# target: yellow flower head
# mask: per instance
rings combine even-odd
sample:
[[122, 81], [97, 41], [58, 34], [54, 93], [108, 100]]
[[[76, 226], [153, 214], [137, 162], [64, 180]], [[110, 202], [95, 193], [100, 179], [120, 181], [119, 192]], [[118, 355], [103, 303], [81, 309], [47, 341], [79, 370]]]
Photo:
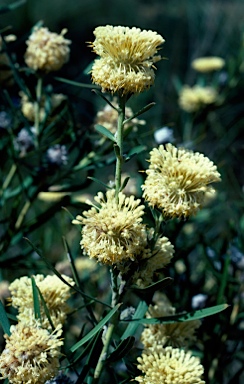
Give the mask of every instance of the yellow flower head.
[[135, 378], [136, 382], [147, 384], [206, 384], [201, 378], [204, 370], [198, 358], [191, 355], [191, 352], [186, 352], [177, 348], [168, 347], [164, 348], [158, 346], [154, 348], [150, 348], [142, 353], [142, 356], [138, 358], [138, 363], [137, 368], [142, 371], [143, 375]]
[[[52, 321], [54, 325], [63, 324], [70, 309], [66, 302], [71, 297], [70, 287], [64, 283], [55, 275], [44, 276], [39, 274], [39, 275], [34, 276], [35, 282], [38, 288], [39, 288], [47, 306]], [[11, 301], [13, 307], [18, 308], [19, 313], [17, 317], [19, 321], [31, 324], [34, 317], [33, 300], [32, 283], [30, 277], [25, 276], [15, 280], [8, 286], [12, 296]], [[43, 328], [50, 328], [49, 322], [45, 314], [45, 311], [40, 299], [42, 323]], [[63, 278], [71, 285], [75, 284], [72, 278], [62, 275]]]
[[[39, 120], [42, 121], [48, 116], [52, 114], [61, 104], [67, 98], [62, 94], [52, 94], [49, 101], [46, 97], [42, 97], [39, 108]], [[20, 92], [21, 102], [21, 110], [23, 114], [29, 121], [34, 122], [35, 120], [35, 104], [33, 101], [29, 100], [27, 95], [23, 92]]]
[[[171, 243], [167, 237], [163, 236], [158, 238], [155, 244], [153, 249], [150, 248], [149, 244], [147, 244], [143, 251], [142, 256], [142, 262], [138, 258], [139, 265], [138, 269], [133, 277], [133, 282], [140, 287], [144, 287], [148, 286], [152, 283], [154, 274], [158, 270], [164, 268], [171, 260], [173, 256], [174, 252], [174, 247]], [[150, 228], [148, 234], [149, 240], [153, 238], [154, 229]]]
[[143, 186], [143, 197], [148, 201], [151, 206], [155, 206], [162, 210], [164, 215], [171, 218], [175, 217], [182, 218], [186, 218], [196, 213], [201, 207], [205, 200], [206, 194], [212, 194], [216, 191], [208, 184], [220, 181], [220, 176], [215, 165], [206, 157], [203, 154], [182, 148], [178, 149], [169, 143], [164, 146], [160, 145], [158, 149], [154, 148], [150, 153], [150, 168], [146, 171], [147, 177]]
[[117, 202], [115, 196], [115, 190], [110, 190], [106, 192], [106, 199], [101, 191], [95, 198], [100, 207], [93, 207], [88, 211], [83, 212], [83, 216], [79, 216], [72, 222], [75, 224], [83, 224], [81, 246], [90, 258], [95, 258], [102, 263], [111, 265], [122, 262], [127, 259], [134, 260], [136, 256], [142, 251], [146, 243], [146, 231], [145, 226], [142, 222], [142, 217], [144, 213], [144, 206], [140, 204], [140, 199], [135, 200], [134, 196], [127, 197], [120, 191]]
[[210, 72], [220, 70], [224, 67], [225, 63], [225, 60], [219, 57], [213, 57], [215, 56], [211, 57], [204, 57], [196, 58], [196, 59], [192, 61], [191, 66], [193, 69], [199, 72], [205, 73], [206, 72]]
[[179, 104], [181, 108], [185, 111], [190, 113], [195, 112], [206, 106], [214, 103], [218, 100], [218, 96], [217, 92], [214, 88], [210, 87], [205, 87], [198, 85], [196, 85], [192, 87], [185, 85], [181, 90], [180, 94], [179, 95]]
[[127, 94], [139, 93], [149, 88], [154, 82], [155, 75], [153, 69], [155, 68], [154, 63], [160, 60], [161, 56], [157, 54], [160, 46], [165, 41], [162, 36], [150, 30], [148, 31], [133, 27], [133, 28], [118, 26], [112, 26], [109, 25], [97, 27], [94, 32], [95, 40], [92, 44], [93, 49], [95, 53], [101, 57], [95, 61], [91, 71], [93, 82], [101, 86], [104, 92]]
[[45, 72], [56, 71], [60, 69], [69, 59], [70, 50], [69, 46], [71, 42], [70, 40], [64, 38], [64, 35], [67, 31], [62, 29], [61, 34], [54, 33], [49, 31], [48, 28], [42, 27], [35, 27], [32, 33], [26, 43], [27, 45], [27, 49], [25, 55], [25, 61], [27, 66], [35, 70], [40, 70]]
[[[95, 124], [99, 124], [103, 126], [108, 129], [111, 133], [115, 134], [117, 130], [118, 120], [118, 112], [108, 104], [106, 104], [106, 105], [102, 110], [98, 111], [98, 112], [95, 119]], [[130, 122], [125, 124], [124, 127], [125, 130], [129, 127], [133, 126], [133, 130], [136, 131], [137, 129], [137, 125], [144, 125], [146, 124], [145, 120], [135, 118], [130, 121]], [[125, 118], [127, 119], [133, 116], [133, 112], [131, 108], [126, 106], [125, 109]], [[115, 99], [112, 104], [117, 108], [118, 108], [118, 104]]]
[[64, 344], [60, 337], [62, 333], [61, 326], [58, 327], [54, 332], [50, 333], [45, 329], [40, 328], [37, 326], [29, 326], [21, 322], [14, 326], [10, 326], [11, 336], [5, 335], [6, 345], [0, 357], [0, 372], [3, 379], [8, 378], [10, 383], [17, 384], [36, 384], [34, 383], [43, 384], [58, 373], [60, 352], [60, 346]]
[[[146, 348], [151, 347], [155, 347], [159, 345], [163, 346], [168, 345], [174, 347], [184, 347], [195, 342], [196, 338], [195, 333], [196, 329], [202, 324], [199, 320], [193, 320], [193, 321], [173, 323], [157, 324], [148, 324], [145, 328], [141, 335], [141, 341]], [[150, 304], [147, 315], [147, 318], [162, 317], [170, 316], [176, 313], [175, 309], [169, 305], [168, 306], [164, 303], [153, 306]]]

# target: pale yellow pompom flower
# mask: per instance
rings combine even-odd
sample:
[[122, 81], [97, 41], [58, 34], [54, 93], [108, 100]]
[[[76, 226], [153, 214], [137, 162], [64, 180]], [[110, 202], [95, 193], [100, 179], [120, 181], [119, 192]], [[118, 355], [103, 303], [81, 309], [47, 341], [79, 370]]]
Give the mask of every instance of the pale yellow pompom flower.
[[[152, 347], [156, 347], [157, 345], [164, 346], [180, 347], [184, 347], [188, 346], [196, 341], [196, 330], [200, 327], [201, 323], [199, 320], [191, 320], [193, 321], [171, 323], [157, 324], [147, 324], [141, 335], [141, 341], [145, 348]], [[149, 306], [148, 311], [146, 315], [147, 318], [164, 317], [171, 316], [176, 314], [176, 310], [171, 306], [164, 303], [158, 304], [153, 306], [151, 305]]]
[[[52, 321], [55, 327], [56, 325], [63, 324], [70, 310], [67, 301], [71, 295], [71, 288], [63, 282], [55, 275], [44, 276], [40, 274], [34, 276], [35, 282], [43, 297], [47, 306]], [[10, 284], [9, 289], [11, 293], [11, 302], [12, 306], [18, 309], [19, 313], [17, 316], [18, 320], [31, 324], [34, 318], [34, 307], [33, 300], [32, 283], [30, 277], [24, 276], [19, 279], [16, 279]], [[51, 327], [45, 314], [45, 310], [40, 299], [40, 306], [42, 321], [41, 323], [43, 328], [49, 328]], [[73, 286], [75, 284], [72, 278], [62, 275], [63, 279]]]
[[203, 73], [221, 70], [225, 65], [225, 60], [219, 57], [212, 56], [210, 57], [199, 57], [192, 61], [191, 66], [193, 69], [199, 72]]
[[26, 43], [27, 45], [27, 49], [25, 55], [25, 61], [28, 67], [29, 67], [36, 71], [39, 70], [45, 72], [56, 71], [60, 69], [69, 59], [70, 51], [69, 45], [71, 44], [71, 41], [63, 37], [66, 32], [65, 29], [61, 31], [61, 35], [50, 31], [45, 27], [34, 27], [33, 31]]
[[51, 333], [37, 326], [29, 326], [26, 324], [21, 322], [14, 326], [10, 327], [11, 336], [5, 335], [6, 345], [0, 357], [0, 372], [3, 379], [8, 378], [9, 382], [15, 384], [36, 384], [34, 383], [42, 384], [57, 374], [59, 367], [59, 357], [61, 356], [60, 347], [64, 344], [60, 337], [62, 333], [61, 326]]
[[[153, 249], [151, 249], [149, 244], [147, 244], [142, 253], [141, 258], [142, 259], [138, 258], [139, 265], [137, 270], [133, 276], [133, 283], [140, 287], [146, 287], [150, 285], [153, 281], [153, 277], [156, 271], [165, 267], [171, 260], [174, 254], [174, 247], [171, 243], [168, 238], [164, 236], [159, 236], [155, 244]], [[149, 240], [151, 240], [154, 232], [154, 228], [148, 229], [148, 236]]]
[[207, 106], [217, 102], [218, 98], [218, 94], [216, 90], [213, 88], [208, 86], [204, 87], [199, 85], [196, 85], [192, 87], [185, 85], [181, 90], [179, 96], [179, 104], [180, 108], [189, 113], [195, 112]]
[[137, 368], [142, 371], [143, 375], [135, 378], [135, 381], [145, 384], [206, 384], [201, 378], [204, 370], [198, 358], [191, 355], [191, 352], [186, 352], [183, 350], [176, 348], [168, 347], [164, 348], [157, 346], [159, 347], [150, 348], [142, 352], [142, 356], [137, 359], [138, 363]]
[[106, 191], [106, 198], [101, 191], [94, 199], [99, 204], [98, 208], [94, 206], [88, 211], [83, 212], [83, 216], [77, 216], [73, 224], [83, 224], [81, 246], [89, 257], [94, 258], [103, 263], [111, 265], [122, 262], [126, 260], [134, 260], [138, 254], [140, 254], [145, 246], [147, 239], [145, 226], [142, 222], [142, 217], [144, 213], [144, 206], [140, 204], [140, 199], [137, 199], [132, 195], [128, 197], [121, 192], [118, 195], [118, 203], [115, 196], [115, 189]]
[[[66, 100], [66, 96], [62, 94], [52, 94], [49, 99], [47, 97], [43, 96], [40, 102], [39, 107], [39, 121], [43, 121], [46, 117], [50, 117], [55, 110], [55, 109], [59, 107], [64, 100]], [[21, 98], [21, 110], [23, 114], [30, 122], [34, 122], [35, 120], [36, 115], [35, 106], [35, 102], [30, 100], [27, 95], [23, 92], [21, 91], [19, 94]]]
[[143, 197], [148, 201], [151, 206], [155, 206], [162, 210], [165, 217], [174, 218], [172, 217], [185, 218], [195, 214], [201, 208], [205, 201], [206, 194], [215, 194], [214, 190], [209, 184], [220, 181], [220, 175], [215, 165], [206, 157], [203, 154], [182, 148], [177, 148], [170, 143], [165, 146], [161, 145], [157, 148], [154, 148], [150, 153], [150, 165], [148, 170], [146, 170], [147, 176], [144, 185], [142, 185], [143, 193]]
[[[103, 126], [108, 129], [111, 133], [115, 134], [117, 130], [118, 122], [118, 112], [108, 104], [106, 104], [106, 106], [102, 109], [98, 111], [96, 116], [95, 119], [95, 124], [98, 124]], [[130, 121], [130, 122], [125, 124], [124, 126], [124, 130], [125, 130], [129, 127], [133, 126], [133, 131], [137, 131], [137, 126], [141, 126], [146, 124], [146, 121], [141, 119], [135, 118]], [[131, 118], [134, 114], [131, 108], [126, 106], [125, 109], [125, 119]], [[118, 106], [117, 100], [113, 100], [112, 103], [116, 109]]]
[[112, 93], [119, 92], [121, 95], [139, 93], [149, 88], [154, 82], [155, 75], [154, 72], [155, 67], [154, 63], [160, 60], [161, 56], [157, 54], [160, 47], [165, 41], [162, 36], [150, 30], [146, 31], [135, 27], [131, 28], [128, 27], [107, 25], [98, 27], [94, 30], [95, 40], [91, 45], [95, 53], [101, 57], [95, 61], [91, 73], [93, 82], [101, 86], [103, 91]]

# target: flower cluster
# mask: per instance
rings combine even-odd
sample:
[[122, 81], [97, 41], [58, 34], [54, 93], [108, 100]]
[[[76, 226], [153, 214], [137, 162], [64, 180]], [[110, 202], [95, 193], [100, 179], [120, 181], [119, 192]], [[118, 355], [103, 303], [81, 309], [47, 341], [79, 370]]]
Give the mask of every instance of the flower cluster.
[[[141, 340], [144, 345], [144, 348], [152, 347], [156, 347], [158, 345], [164, 346], [168, 345], [179, 348], [189, 346], [187, 345], [192, 344], [196, 341], [195, 331], [202, 323], [198, 320], [191, 320], [193, 321], [183, 322], [168, 323], [158, 324], [147, 324], [144, 330], [141, 335]], [[150, 305], [147, 314], [147, 318], [161, 317], [165, 317], [175, 315], [175, 308], [165, 305], [165, 302], [154, 306]]]
[[83, 224], [81, 246], [89, 257], [94, 258], [103, 263], [111, 265], [119, 263], [125, 260], [134, 260], [137, 255], [141, 253], [145, 246], [147, 241], [146, 230], [145, 226], [142, 222], [142, 217], [144, 213], [144, 206], [140, 204], [140, 199], [135, 200], [134, 196], [127, 197], [121, 191], [118, 195], [118, 202], [115, 195], [115, 189], [106, 192], [106, 199], [102, 192], [99, 192], [95, 199], [99, 206], [94, 206], [88, 211], [84, 211], [82, 216], [77, 216], [73, 224]]
[[192, 87], [185, 85], [181, 90], [179, 96], [179, 106], [185, 111], [190, 113], [195, 112], [206, 106], [210, 105], [217, 102], [218, 98], [218, 94], [216, 90], [212, 87], [208, 86], [203, 87], [205, 86], [196, 85]]
[[154, 274], [157, 270], [162, 269], [170, 262], [173, 256], [174, 252], [174, 248], [168, 238], [164, 236], [159, 236], [156, 241], [153, 247], [151, 249], [150, 243], [153, 237], [154, 233], [154, 229], [152, 228], [147, 231], [148, 235], [148, 241], [142, 253], [140, 258], [137, 259], [139, 264], [137, 270], [133, 276], [133, 283], [140, 287], [144, 287], [148, 286], [152, 283]]
[[46, 159], [48, 164], [54, 167], [60, 167], [66, 165], [68, 161], [68, 154], [67, 149], [65, 145], [55, 144], [55, 145], [49, 148], [48, 149], [46, 153]]
[[[46, 117], [52, 114], [60, 105], [67, 98], [62, 94], [52, 94], [50, 98], [45, 97], [43, 96], [39, 104], [39, 121], [43, 121]], [[34, 122], [35, 120], [36, 115], [35, 104], [33, 101], [29, 100], [28, 96], [23, 92], [20, 92], [21, 102], [21, 110], [23, 114], [30, 122]]]
[[67, 31], [62, 29], [61, 34], [54, 33], [49, 31], [48, 28], [42, 27], [35, 27], [29, 38], [26, 43], [27, 45], [27, 49], [25, 55], [25, 61], [28, 67], [36, 71], [39, 70], [47, 73], [51, 71], [56, 71], [60, 69], [69, 59], [70, 50], [69, 46], [72, 42], [69, 40], [64, 38], [64, 35]]
[[57, 374], [59, 366], [59, 357], [61, 356], [60, 347], [64, 344], [60, 337], [62, 333], [61, 325], [57, 327], [55, 331], [50, 333], [45, 329], [41, 328], [36, 324], [28, 325], [21, 321], [18, 325], [10, 327], [11, 336], [4, 334], [6, 341], [6, 345], [0, 357], [0, 372], [3, 379], [8, 378], [9, 382], [15, 384], [20, 384], [24, 383], [31, 384], [44, 384], [49, 379], [53, 377]]
[[[58, 278], [56, 275], [52, 276], [50, 275], [45, 277], [41, 275], [34, 276], [35, 282], [41, 293], [44, 299], [49, 312], [50, 317], [54, 326], [58, 326], [59, 324], [63, 324], [69, 311], [69, 307], [66, 302], [71, 297], [70, 287]], [[34, 320], [34, 311], [32, 285], [31, 279], [25, 276], [15, 280], [8, 286], [11, 293], [11, 302], [12, 306], [18, 309], [19, 313], [17, 316], [18, 320], [27, 324], [32, 324]], [[46, 316], [44, 307], [40, 300], [42, 327], [49, 329], [51, 328], [48, 320]], [[71, 285], [75, 285], [73, 279], [62, 274], [63, 279]]]
[[93, 82], [101, 86], [104, 92], [118, 93], [123, 95], [128, 94], [140, 93], [149, 88], [154, 82], [155, 75], [154, 72], [154, 63], [160, 60], [161, 56], [157, 54], [160, 46], [164, 41], [163, 37], [155, 32], [143, 30], [133, 27], [133, 28], [118, 26], [112, 26], [109, 25], [97, 27], [94, 32], [95, 40], [91, 45], [94, 51], [101, 58], [95, 60], [91, 73]]
[[140, 383], [149, 384], [206, 384], [201, 378], [203, 373], [203, 367], [197, 357], [192, 356], [191, 352], [186, 352], [183, 350], [177, 348], [167, 347], [165, 348], [158, 346], [156, 347], [149, 348], [143, 352], [141, 357], [138, 358], [138, 363], [137, 368], [142, 371], [143, 375], [136, 377], [135, 380]]
[[192, 61], [191, 66], [193, 69], [199, 72], [204, 73], [221, 70], [224, 66], [225, 64], [225, 60], [219, 57], [211, 56], [213, 57], [199, 57]]
[[[118, 118], [118, 112], [108, 104], [106, 104], [106, 105], [102, 110], [98, 111], [98, 112], [95, 119], [95, 124], [98, 124], [103, 126], [108, 129], [111, 133], [115, 134], [117, 130]], [[130, 121], [130, 122], [125, 124], [124, 127], [125, 131], [129, 126], [132, 126], [134, 131], [136, 131], [138, 125], [144, 125], [146, 124], [145, 120], [135, 118]], [[131, 108], [127, 107], [125, 109], [125, 113], [126, 119], [127, 119], [133, 116], [133, 112]], [[114, 107], [117, 108], [118, 106], [117, 101], [113, 102]]]
[[151, 206], [155, 206], [162, 210], [166, 217], [174, 217], [185, 218], [195, 214], [201, 207], [204, 203], [207, 194], [214, 194], [214, 189], [209, 184], [220, 181], [220, 175], [215, 165], [206, 157], [203, 154], [182, 148], [178, 149], [168, 142], [165, 146], [161, 145], [150, 152], [150, 167], [146, 171], [147, 177], [143, 186], [143, 196], [148, 201]]
[[33, 127], [23, 128], [21, 129], [14, 141], [14, 146], [17, 152], [18, 151], [20, 153], [20, 157], [25, 156], [27, 152], [28, 152], [34, 149], [34, 145], [36, 136], [36, 127], [32, 126]]

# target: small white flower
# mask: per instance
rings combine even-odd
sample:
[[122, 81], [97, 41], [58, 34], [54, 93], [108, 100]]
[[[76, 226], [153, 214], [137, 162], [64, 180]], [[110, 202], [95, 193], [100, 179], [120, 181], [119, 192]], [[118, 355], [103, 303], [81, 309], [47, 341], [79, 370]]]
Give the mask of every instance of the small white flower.
[[163, 126], [165, 127], [160, 128], [154, 132], [154, 138], [157, 144], [160, 144], [168, 142], [172, 142], [174, 141], [173, 130], [167, 127], [167, 126]]

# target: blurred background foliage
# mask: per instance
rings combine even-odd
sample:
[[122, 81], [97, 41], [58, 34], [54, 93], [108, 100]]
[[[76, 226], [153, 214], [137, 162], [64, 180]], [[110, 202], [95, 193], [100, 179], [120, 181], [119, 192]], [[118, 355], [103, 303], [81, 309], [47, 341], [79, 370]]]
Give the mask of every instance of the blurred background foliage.
[[[136, 26], [142, 29], [155, 30], [166, 39], [161, 55], [166, 59], [158, 63], [155, 84], [148, 92], [132, 98], [130, 105], [134, 112], [153, 100], [157, 105], [141, 117], [146, 120], [146, 125], [139, 127], [139, 131], [131, 134], [126, 150], [138, 145], [145, 146], [145, 151], [129, 162], [125, 171], [132, 173], [136, 195], [141, 196], [140, 185], [144, 176], [136, 171], [147, 168], [148, 151], [159, 143], [154, 136], [155, 131], [165, 126], [172, 130], [172, 140], [177, 146], [182, 145], [196, 151], [202, 152], [217, 164], [223, 180], [217, 187], [217, 197], [195, 217], [185, 222], [171, 221], [165, 228], [165, 233], [176, 247], [174, 260], [163, 275], [174, 277], [174, 283], [165, 290], [177, 310], [188, 310], [227, 302], [231, 307], [221, 315], [204, 319], [200, 331], [198, 347], [204, 363], [206, 383], [235, 384], [243, 382], [244, 354], [243, 350], [244, 322], [244, 237], [243, 193], [244, 177], [243, 165], [244, 145], [243, 131], [244, 123], [244, 0], [118, 0], [114, 3], [107, 0], [28, 0], [10, 12], [1, 12], [0, 17], [0, 27], [3, 34], [16, 34], [17, 40], [8, 45], [8, 54], [17, 65], [14, 77], [9, 84], [1, 80], [1, 96], [0, 113], [5, 112], [10, 116], [11, 134], [6, 134], [6, 129], [0, 120], [1, 182], [6, 188], [1, 194], [0, 233], [1, 237], [0, 276], [2, 280], [10, 280], [28, 273], [47, 272], [46, 266], [22, 237], [28, 237], [54, 265], [66, 259], [66, 251], [62, 238], [65, 237], [75, 259], [80, 256], [80, 234], [71, 224], [71, 217], [82, 212], [86, 206], [85, 199], [103, 188], [86, 177], [97, 177], [107, 184], [114, 171], [113, 164], [115, 158], [107, 142], [99, 146], [100, 138], [92, 127], [97, 112], [105, 103], [89, 89], [75, 86], [58, 80], [55, 76], [84, 83], [91, 84], [86, 69], [95, 57], [86, 43], [94, 40], [93, 31], [96, 26], [106, 24]], [[41, 20], [52, 31], [59, 32], [64, 28], [69, 29], [66, 37], [72, 41], [70, 61], [56, 74], [47, 76], [45, 80], [45, 94], [62, 93], [68, 97], [54, 113], [52, 120], [45, 123], [45, 132], [39, 152], [33, 150], [21, 157], [14, 146], [14, 141], [23, 127], [32, 128], [21, 113], [19, 95], [20, 83], [33, 94], [36, 84], [33, 75], [21, 70], [24, 66], [25, 43], [33, 26]], [[193, 85], [204, 80], [219, 90], [220, 102], [190, 114], [180, 109], [178, 102], [178, 94], [183, 84]], [[225, 68], [213, 76], [203, 80], [191, 67], [192, 59], [203, 56], [221, 56], [226, 62]], [[48, 163], [46, 159], [46, 150], [56, 145], [65, 146], [67, 151], [67, 162], [61, 167]], [[64, 193], [49, 200], [39, 193], [49, 191]], [[94, 278], [96, 288], [88, 286], [89, 290], [100, 290], [101, 296], [106, 288]], [[9, 6], [15, 2], [0, 0], [0, 7]], [[193, 298], [200, 293], [199, 304], [193, 304]], [[83, 278], [86, 283], [89, 275], [84, 274]]]

